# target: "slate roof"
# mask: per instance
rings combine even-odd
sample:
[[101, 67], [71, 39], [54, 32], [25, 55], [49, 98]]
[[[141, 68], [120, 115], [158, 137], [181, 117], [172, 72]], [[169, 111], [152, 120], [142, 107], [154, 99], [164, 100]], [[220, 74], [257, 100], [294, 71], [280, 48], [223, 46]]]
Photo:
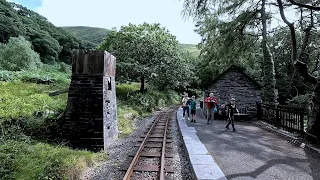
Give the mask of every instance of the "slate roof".
[[251, 77], [244, 72], [238, 67], [234, 65], [232, 65], [222, 73], [219, 75], [210, 83], [211, 85], [216, 83], [219, 79], [232, 70], [235, 70], [239, 72], [240, 73], [255, 85], [257, 88], [262, 89], [262, 86], [256, 81]]

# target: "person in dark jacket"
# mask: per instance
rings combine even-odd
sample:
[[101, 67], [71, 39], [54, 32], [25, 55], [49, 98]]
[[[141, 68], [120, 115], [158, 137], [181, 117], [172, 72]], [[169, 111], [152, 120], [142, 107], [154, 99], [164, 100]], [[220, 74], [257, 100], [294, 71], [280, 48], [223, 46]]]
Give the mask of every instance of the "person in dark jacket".
[[226, 129], [229, 129], [229, 125], [231, 124], [234, 132], [236, 131], [234, 125], [234, 115], [235, 113], [239, 113], [238, 109], [237, 108], [235, 103], [236, 103], [235, 99], [233, 98], [231, 98], [231, 100], [230, 104], [226, 105], [227, 111], [227, 113], [229, 121], [226, 127]]

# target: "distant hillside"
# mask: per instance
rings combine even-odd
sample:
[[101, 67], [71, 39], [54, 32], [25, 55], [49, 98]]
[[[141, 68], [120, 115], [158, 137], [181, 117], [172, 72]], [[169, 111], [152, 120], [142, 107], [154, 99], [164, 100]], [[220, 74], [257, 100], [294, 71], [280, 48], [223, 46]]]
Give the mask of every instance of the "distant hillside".
[[198, 48], [197, 49], [197, 45], [193, 44], [179, 44], [180, 49], [185, 50], [183, 51], [187, 51], [192, 54], [196, 56], [200, 54], [200, 52]]
[[[68, 32], [72, 34], [79, 39], [80, 39], [86, 42], [89, 42], [97, 46], [99, 45], [111, 30], [102, 28], [89, 27], [85, 26], [69, 26], [67, 27], [61, 27], [64, 29]], [[198, 56], [200, 52], [197, 48], [195, 44], [179, 44], [179, 46], [183, 51], [187, 51], [191, 54], [195, 56]]]
[[21, 5], [13, 3], [10, 3], [4, 0], [0, 0], [0, 43], [7, 43], [11, 37], [15, 37], [22, 36], [32, 44], [34, 51], [41, 55], [40, 56], [42, 62], [47, 63], [52, 63], [56, 61], [64, 61], [68, 63], [73, 49], [86, 49], [91, 48], [91, 45], [75, 37], [71, 34], [64, 30], [55, 26], [51, 23], [44, 17], [37, 13]]
[[97, 46], [100, 44], [110, 31], [110, 30], [102, 28], [89, 27], [83, 26], [71, 26], [67, 27], [61, 27], [72, 34], [76, 37], [85, 41], [87, 41]]

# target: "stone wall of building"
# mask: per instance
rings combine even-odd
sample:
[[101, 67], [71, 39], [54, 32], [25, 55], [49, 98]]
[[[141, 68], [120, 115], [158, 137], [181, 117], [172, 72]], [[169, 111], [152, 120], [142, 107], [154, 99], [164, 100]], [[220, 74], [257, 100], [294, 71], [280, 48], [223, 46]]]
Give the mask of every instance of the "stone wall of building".
[[206, 92], [207, 96], [209, 92], [213, 92], [215, 97], [217, 98], [220, 105], [225, 102], [229, 103], [231, 98], [235, 98], [237, 102], [239, 108], [247, 108], [251, 107], [255, 108], [256, 106], [256, 102], [260, 102], [261, 100], [261, 92], [260, 88], [238, 71], [236, 70], [231, 70], [225, 74], [221, 77], [213, 84], [210, 86]]
[[116, 111], [115, 76], [115, 57], [108, 53], [103, 51], [90, 51], [80, 50], [75, 53], [73, 60], [72, 73], [72, 79], [69, 89], [67, 110], [65, 115], [65, 119], [63, 123], [63, 135], [70, 143], [75, 148], [86, 149], [96, 151], [107, 148], [118, 136], [118, 131]]

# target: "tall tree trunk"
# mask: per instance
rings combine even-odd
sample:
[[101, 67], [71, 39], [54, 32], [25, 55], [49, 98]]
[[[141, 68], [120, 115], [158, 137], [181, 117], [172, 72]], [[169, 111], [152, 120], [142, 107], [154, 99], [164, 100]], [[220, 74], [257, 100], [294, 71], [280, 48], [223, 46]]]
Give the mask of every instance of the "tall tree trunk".
[[263, 30], [262, 33], [262, 37], [263, 37], [261, 45], [262, 47], [264, 60], [263, 61], [263, 67], [264, 71], [263, 78], [263, 87], [262, 98], [264, 102], [272, 103], [276, 103], [276, 94], [275, 87], [276, 83], [275, 74], [274, 62], [272, 58], [272, 56], [269, 49], [267, 45], [267, 23], [265, 10], [265, 6], [266, 0], [262, 0], [262, 4], [261, 13]]
[[[319, 81], [320, 80], [308, 73], [308, 68], [307, 64], [302, 60], [303, 56], [300, 56], [298, 60], [297, 51], [297, 44], [294, 25], [287, 20], [285, 16], [284, 11], [282, 0], [277, 0], [279, 7], [281, 17], [285, 23], [286, 23], [290, 30], [291, 35], [292, 51], [292, 59], [293, 63], [298, 70], [299, 74], [303, 77], [305, 81], [315, 85], [315, 88], [314, 93], [309, 111], [308, 118], [308, 124], [307, 131], [312, 134], [316, 135], [318, 139], [318, 143], [319, 143], [320, 137], [320, 86]], [[308, 39], [305, 39], [303, 45], [302, 50], [303, 52], [306, 48], [308, 43]], [[311, 34], [306, 34], [305, 38], [309, 38]], [[310, 33], [311, 29], [307, 29], [306, 33]], [[311, 13], [311, 21], [313, 24], [313, 18]], [[288, 1], [292, 2], [292, 0]], [[302, 7], [304, 6], [299, 6]]]
[[140, 92], [140, 93], [144, 93], [145, 85], [145, 77], [143, 76], [142, 75], [140, 81], [141, 79]]
[[312, 100], [310, 109], [309, 110], [307, 128], [307, 132], [317, 136], [318, 138], [318, 145], [320, 142], [320, 83], [318, 82], [315, 88], [315, 90], [314, 95]]

